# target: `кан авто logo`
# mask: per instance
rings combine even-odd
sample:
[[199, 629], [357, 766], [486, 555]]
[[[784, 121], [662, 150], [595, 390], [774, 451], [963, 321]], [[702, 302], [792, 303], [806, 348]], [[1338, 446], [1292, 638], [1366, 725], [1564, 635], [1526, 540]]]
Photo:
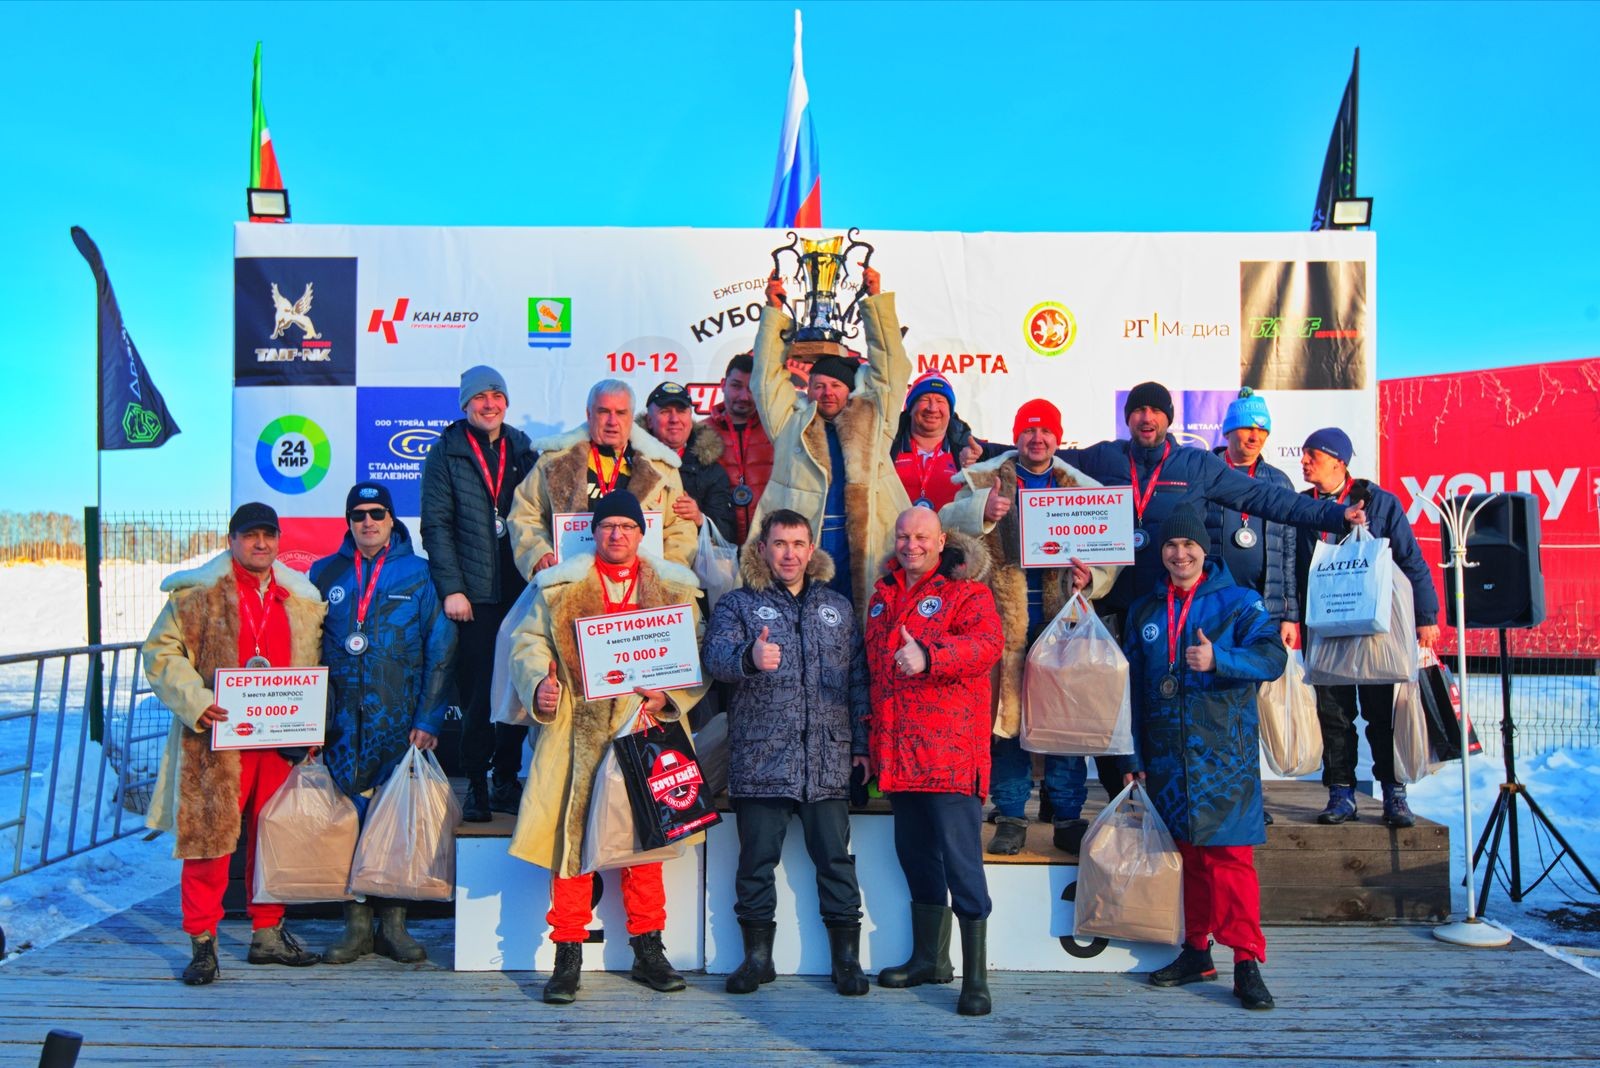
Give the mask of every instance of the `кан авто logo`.
[[528, 345], [534, 348], [551, 348], [570, 347], [572, 343], [572, 299], [568, 297], [530, 297], [527, 302], [528, 314]]
[[352, 258], [283, 258], [243, 257], [235, 260], [235, 384], [241, 386], [355, 385], [355, 312], [356, 260]]
[[381, 333], [386, 344], [397, 344], [399, 339], [397, 329], [401, 325], [411, 329], [464, 329], [478, 321], [479, 313], [475, 311], [412, 308], [410, 298], [401, 296], [394, 302], [392, 314], [386, 316], [384, 307], [371, 309], [366, 332], [374, 334]]

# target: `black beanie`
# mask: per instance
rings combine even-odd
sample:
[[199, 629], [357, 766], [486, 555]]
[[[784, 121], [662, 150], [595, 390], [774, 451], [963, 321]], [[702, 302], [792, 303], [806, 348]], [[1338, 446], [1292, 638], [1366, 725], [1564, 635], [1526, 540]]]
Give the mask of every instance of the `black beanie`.
[[823, 375], [837, 379], [853, 391], [857, 372], [860, 365], [856, 360], [834, 355], [828, 355], [818, 359], [812, 366], [811, 375]]
[[625, 489], [615, 490], [596, 501], [592, 511], [591, 531], [596, 531], [604, 520], [610, 518], [626, 518], [635, 522], [642, 532], [645, 528], [645, 519], [639, 500], [632, 492]]
[[1149, 381], [1137, 385], [1130, 390], [1124, 405], [1124, 417], [1125, 421], [1133, 411], [1143, 407], [1149, 407], [1164, 412], [1170, 423], [1175, 419], [1173, 402], [1169, 389], [1159, 382]]
[[371, 481], [363, 481], [356, 484], [348, 491], [345, 510], [348, 517], [357, 507], [365, 505], [380, 505], [393, 514], [394, 506], [389, 489], [382, 483]]
[[1179, 503], [1162, 523], [1161, 536], [1163, 545], [1168, 541], [1181, 538], [1193, 541], [1207, 554], [1211, 553], [1210, 537], [1205, 523], [1194, 507], [1187, 503]]

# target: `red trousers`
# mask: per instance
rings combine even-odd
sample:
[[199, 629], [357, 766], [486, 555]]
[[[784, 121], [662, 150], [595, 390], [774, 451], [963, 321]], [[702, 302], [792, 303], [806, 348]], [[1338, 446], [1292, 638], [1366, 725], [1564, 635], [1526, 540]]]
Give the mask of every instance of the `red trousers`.
[[1196, 846], [1179, 840], [1177, 844], [1183, 859], [1183, 894], [1186, 942], [1191, 948], [1202, 949], [1209, 947], [1211, 937], [1233, 950], [1235, 964], [1249, 959], [1265, 963], [1265, 940], [1260, 924], [1260, 896], [1258, 879], [1253, 864], [1253, 848], [1249, 846]]
[[[257, 820], [266, 803], [287, 778], [292, 765], [274, 750], [241, 750], [240, 755], [240, 806], [246, 845], [246, 884], [247, 910], [254, 930], [274, 926], [282, 920], [285, 908], [280, 904], [257, 903], [253, 899]], [[180, 884], [183, 931], [191, 935], [214, 933], [224, 915], [223, 898], [228, 883], [231, 855], [204, 859], [184, 859]]]
[[[661, 862], [621, 868], [621, 887], [627, 919], [627, 929], [630, 936], [663, 930], [666, 922], [665, 897]], [[593, 918], [593, 874], [570, 877], [552, 877], [551, 906], [546, 919], [552, 929], [551, 940], [556, 943], [582, 943], [588, 938], [587, 926]]]

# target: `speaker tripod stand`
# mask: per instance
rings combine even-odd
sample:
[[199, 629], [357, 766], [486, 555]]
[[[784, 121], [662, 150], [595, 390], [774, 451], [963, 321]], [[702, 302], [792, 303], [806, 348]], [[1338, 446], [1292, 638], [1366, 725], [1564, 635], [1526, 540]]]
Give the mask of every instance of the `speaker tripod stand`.
[[[1514, 743], [1515, 727], [1512, 711], [1512, 682], [1506, 628], [1498, 628], [1499, 661], [1502, 701], [1501, 738], [1505, 777], [1474, 852], [1468, 880], [1487, 851], [1489, 857], [1478, 899], [1480, 907], [1487, 900], [1496, 870], [1503, 866], [1509, 877], [1509, 894], [1512, 902], [1521, 902], [1525, 896], [1547, 878], [1564, 857], [1569, 857], [1596, 893], [1600, 895], [1600, 882], [1516, 776]], [[1523, 883], [1517, 805], [1523, 803], [1537, 826], [1542, 826], [1561, 849], [1539, 875], [1524, 888]], [[1500, 854], [1503, 831], [1509, 846], [1509, 857], [1502, 861]]]

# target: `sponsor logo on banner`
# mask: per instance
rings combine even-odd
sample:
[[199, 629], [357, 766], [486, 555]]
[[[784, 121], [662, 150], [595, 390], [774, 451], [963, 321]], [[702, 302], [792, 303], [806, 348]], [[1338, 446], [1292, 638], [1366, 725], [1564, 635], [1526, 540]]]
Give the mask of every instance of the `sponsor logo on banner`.
[[391, 314], [385, 315], [385, 307], [371, 309], [366, 332], [373, 334], [382, 334], [386, 344], [394, 345], [399, 342], [398, 327], [403, 326], [409, 329], [465, 329], [479, 320], [479, 312], [469, 310], [421, 309], [412, 308], [410, 298], [401, 296], [394, 302]]
[[529, 297], [527, 302], [528, 324], [528, 343], [530, 348], [566, 348], [572, 345], [572, 297]]
[[420, 482], [424, 457], [446, 427], [460, 415], [457, 389], [444, 387], [360, 387], [356, 392], [356, 479], [382, 482], [390, 489], [398, 515], [420, 515]]
[[932, 371], [945, 375], [971, 373], [986, 374], [1009, 374], [1005, 356], [1000, 353], [986, 353], [932, 354], [918, 353], [916, 357], [916, 375]]
[[356, 258], [256, 258], [244, 257], [235, 260], [235, 383], [241, 386], [302, 385], [353, 385], [355, 380], [355, 332]]
[[1258, 390], [1330, 390], [1361, 389], [1367, 387], [1366, 346], [1367, 273], [1365, 261], [1241, 261], [1241, 385]]
[[[1399, 480], [1409, 498], [1407, 505], [1407, 520], [1414, 524], [1420, 522], [1439, 523], [1438, 497], [1441, 492], [1449, 498], [1464, 494], [1499, 493], [1509, 490], [1532, 494], [1544, 502], [1541, 519], [1548, 524], [1561, 519], [1583, 470], [1576, 466], [1562, 469], [1534, 469], [1511, 472], [1493, 471], [1485, 475], [1469, 472], [1454, 474], [1402, 475]], [[1586, 493], [1589, 511], [1595, 511], [1595, 479], [1600, 470], [1588, 468], [1589, 482]]]
[[685, 383], [685, 388], [689, 395], [696, 415], [709, 416], [713, 414], [717, 405], [722, 401], [722, 388], [721, 381], [715, 382], [693, 382]]
[[261, 429], [256, 441], [256, 464], [263, 481], [276, 492], [290, 495], [308, 492], [321, 483], [329, 471], [331, 459], [331, 448], [326, 434], [320, 426], [307, 417], [292, 414], [277, 417]]
[[1067, 351], [1077, 339], [1078, 329], [1072, 312], [1063, 304], [1053, 301], [1043, 301], [1030, 308], [1023, 320], [1023, 333], [1029, 347], [1040, 355], [1050, 357], [1058, 356]]
[[1124, 319], [1122, 337], [1126, 341], [1147, 341], [1151, 343], [1183, 338], [1200, 339], [1212, 337], [1227, 338], [1232, 337], [1232, 326], [1228, 323], [1219, 323], [1188, 321], [1163, 315], [1158, 312], [1152, 312], [1146, 317]]
[[[1227, 443], [1221, 428], [1227, 407], [1238, 395], [1238, 390], [1225, 390], [1186, 390], [1173, 392], [1174, 418], [1169, 433], [1178, 444], [1209, 449]], [[1131, 436], [1123, 412], [1129, 390], [1118, 390], [1114, 397], [1118, 440], [1130, 440]]]

